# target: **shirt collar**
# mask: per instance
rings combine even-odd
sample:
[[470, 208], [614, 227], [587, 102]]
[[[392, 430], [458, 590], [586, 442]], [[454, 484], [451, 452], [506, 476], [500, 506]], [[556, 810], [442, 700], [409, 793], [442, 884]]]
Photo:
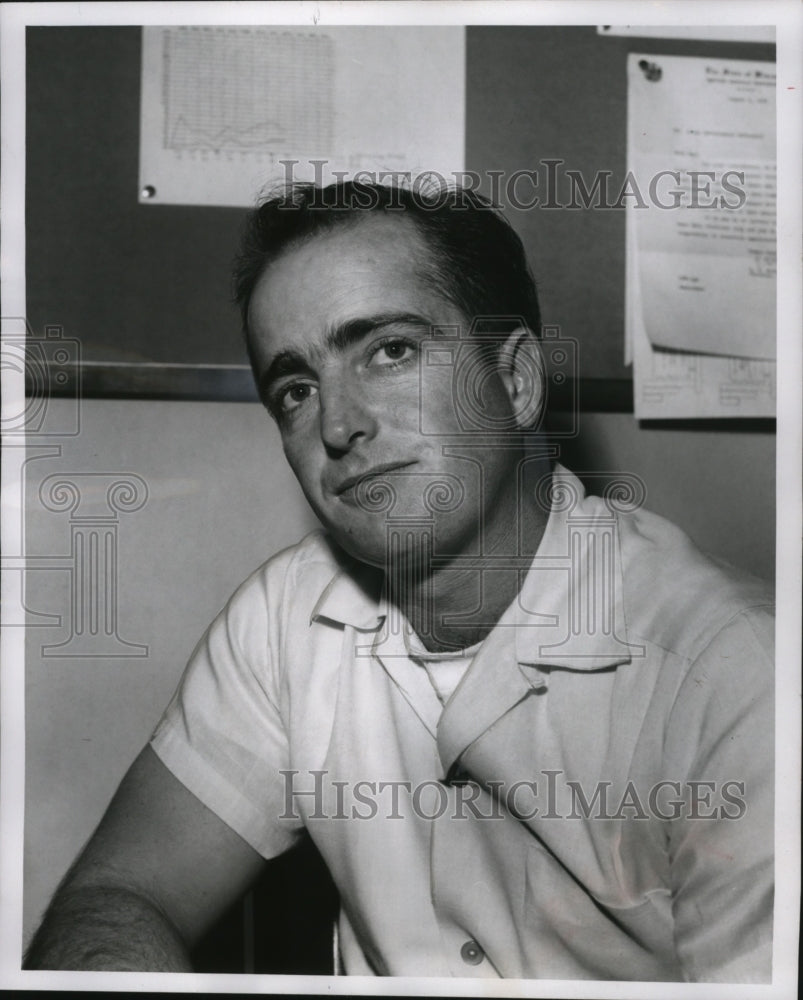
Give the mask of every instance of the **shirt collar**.
[[637, 647], [628, 641], [623, 602], [623, 582], [617, 518], [602, 499], [585, 496], [585, 489], [578, 478], [560, 465], [555, 465], [552, 483], [552, 507], [545, 531], [519, 594], [513, 613], [516, 658], [520, 664], [528, 666], [542, 665], [582, 671], [603, 669], [629, 662]]
[[385, 615], [380, 603], [382, 575], [373, 568], [348, 557], [327, 538], [332, 555], [339, 567], [322, 592], [310, 616], [310, 622], [325, 619], [364, 631], [375, 631], [383, 622]]

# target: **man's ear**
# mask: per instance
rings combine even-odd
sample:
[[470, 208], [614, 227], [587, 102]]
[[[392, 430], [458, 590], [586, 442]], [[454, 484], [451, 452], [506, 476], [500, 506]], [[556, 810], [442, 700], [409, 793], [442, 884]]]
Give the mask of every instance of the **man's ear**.
[[529, 328], [520, 326], [509, 334], [498, 353], [499, 373], [511, 402], [517, 426], [523, 429], [536, 429], [543, 416], [546, 392], [546, 370], [542, 352], [537, 338]]

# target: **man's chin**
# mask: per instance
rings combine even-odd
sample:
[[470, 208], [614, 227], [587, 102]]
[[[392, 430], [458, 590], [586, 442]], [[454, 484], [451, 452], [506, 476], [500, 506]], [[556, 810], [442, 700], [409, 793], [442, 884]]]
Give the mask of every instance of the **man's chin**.
[[432, 554], [431, 535], [427, 532], [418, 531], [414, 528], [394, 525], [392, 529], [379, 532], [370, 529], [362, 531], [355, 529], [346, 531], [329, 527], [329, 533], [338, 545], [351, 557], [363, 563], [386, 572], [395, 567], [397, 571], [401, 567], [428, 569]]

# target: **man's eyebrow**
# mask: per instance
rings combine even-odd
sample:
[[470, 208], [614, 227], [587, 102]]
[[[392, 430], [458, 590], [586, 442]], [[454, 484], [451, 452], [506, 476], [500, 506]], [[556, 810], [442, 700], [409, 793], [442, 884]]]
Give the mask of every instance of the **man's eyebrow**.
[[325, 341], [326, 347], [331, 350], [342, 350], [351, 345], [358, 342], [371, 333], [386, 326], [395, 325], [431, 327], [432, 323], [430, 319], [418, 314], [405, 312], [384, 313], [348, 320], [331, 329], [327, 334]]
[[[419, 314], [404, 312], [389, 312], [348, 320], [334, 327], [327, 332], [324, 342], [325, 349], [335, 351], [342, 350], [358, 342], [371, 333], [386, 326], [397, 325], [431, 327], [431, 320]], [[313, 372], [310, 360], [298, 351], [287, 349], [277, 353], [259, 380], [260, 399], [266, 400], [272, 385], [279, 379], [285, 376]]]
[[282, 350], [274, 357], [266, 370], [259, 379], [259, 394], [263, 402], [267, 400], [271, 386], [281, 377], [301, 373], [311, 373], [311, 367], [307, 358], [299, 352], [291, 350]]

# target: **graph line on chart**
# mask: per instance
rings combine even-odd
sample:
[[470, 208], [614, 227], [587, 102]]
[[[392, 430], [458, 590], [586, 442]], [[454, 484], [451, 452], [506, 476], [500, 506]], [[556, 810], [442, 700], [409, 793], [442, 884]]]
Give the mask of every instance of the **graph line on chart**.
[[328, 154], [332, 148], [334, 125], [334, 89], [335, 59], [333, 39], [323, 33], [255, 28], [181, 27], [165, 31], [162, 64], [162, 95], [164, 114], [163, 149], [178, 152], [216, 152], [241, 151], [274, 153], [290, 149], [301, 149], [313, 154]]

